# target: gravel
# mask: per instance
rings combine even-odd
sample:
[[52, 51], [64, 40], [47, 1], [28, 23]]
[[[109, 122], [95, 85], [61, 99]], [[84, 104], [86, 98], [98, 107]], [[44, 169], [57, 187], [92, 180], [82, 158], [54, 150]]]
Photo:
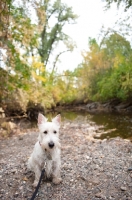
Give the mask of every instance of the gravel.
[[[62, 146], [62, 175], [63, 181], [60, 185], [55, 185], [49, 180], [43, 180], [39, 189], [36, 200], [102, 200], [132, 200], [132, 170], [127, 170], [132, 168], [132, 144], [129, 140], [125, 140], [118, 138], [101, 140], [93, 138], [91, 133], [95, 128], [90, 127], [84, 123], [72, 122], [63, 122], [61, 129], [60, 137]], [[0, 200], [20, 200], [30, 199], [34, 191], [32, 185], [34, 178], [34, 174], [26, 169], [26, 163], [32, 151], [38, 135], [37, 131], [30, 130], [30, 132], [20, 135], [14, 136], [11, 138], [5, 139], [0, 141], [0, 167], [1, 171], [0, 176], [1, 183], [0, 192]]]

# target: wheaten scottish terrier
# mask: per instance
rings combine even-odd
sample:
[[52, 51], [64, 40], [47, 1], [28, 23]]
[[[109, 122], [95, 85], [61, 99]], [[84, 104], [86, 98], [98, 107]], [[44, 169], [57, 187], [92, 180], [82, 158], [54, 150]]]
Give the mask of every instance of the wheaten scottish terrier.
[[39, 181], [39, 177], [40, 179], [42, 169], [45, 168], [47, 178], [52, 177], [52, 182], [55, 184], [59, 184], [62, 180], [60, 174], [60, 168], [61, 164], [60, 155], [61, 151], [60, 151], [59, 132], [60, 124], [61, 120], [61, 116], [59, 115], [52, 119], [52, 122], [47, 122], [47, 119], [41, 114], [39, 114], [38, 117], [38, 121], [39, 133], [38, 140], [36, 143], [32, 154], [28, 161], [28, 168], [35, 173], [35, 179], [33, 185], [35, 187], [36, 187]]

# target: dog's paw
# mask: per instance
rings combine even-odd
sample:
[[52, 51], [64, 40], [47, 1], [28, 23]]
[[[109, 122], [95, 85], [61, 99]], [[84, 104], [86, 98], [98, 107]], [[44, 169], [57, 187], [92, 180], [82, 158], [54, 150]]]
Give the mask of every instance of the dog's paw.
[[37, 187], [38, 181], [35, 180], [32, 186], [35, 187]]
[[58, 184], [62, 182], [62, 178], [53, 178], [52, 182], [55, 184]]

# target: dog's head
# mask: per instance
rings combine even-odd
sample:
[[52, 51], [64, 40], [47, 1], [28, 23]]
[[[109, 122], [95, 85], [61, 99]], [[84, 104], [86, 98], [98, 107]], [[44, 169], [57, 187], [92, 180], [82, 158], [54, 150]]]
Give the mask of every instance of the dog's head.
[[38, 118], [38, 123], [39, 131], [40, 131], [38, 139], [41, 146], [44, 150], [51, 151], [55, 148], [58, 147], [60, 148], [59, 137], [59, 130], [61, 121], [61, 117], [60, 114], [56, 116], [56, 117], [52, 119], [52, 122], [47, 122], [47, 118], [43, 115], [39, 113]]

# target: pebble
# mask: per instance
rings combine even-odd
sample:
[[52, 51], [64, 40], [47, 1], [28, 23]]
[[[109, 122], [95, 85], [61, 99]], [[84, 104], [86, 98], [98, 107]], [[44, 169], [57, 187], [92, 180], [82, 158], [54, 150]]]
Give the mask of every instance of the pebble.
[[[62, 169], [61, 173], [62, 175], [63, 181], [60, 185], [55, 185], [50, 182], [46, 182], [43, 180], [40, 186], [38, 194], [39, 194], [36, 199], [39, 200], [49, 199], [56, 200], [74, 200], [111, 199], [115, 200], [120, 199], [122, 200], [131, 199], [132, 195], [132, 192], [130, 188], [131, 184], [131, 180], [132, 172], [127, 170], [131, 165], [131, 158], [130, 154], [126, 149], [132, 149], [132, 143], [127, 142], [127, 146], [124, 146], [124, 141], [119, 138], [102, 142], [96, 142], [100, 140], [94, 139], [94, 143], [88, 140], [86, 134], [83, 135], [84, 129], [88, 128], [89, 124], [83, 123], [83, 126], [75, 125], [71, 123], [67, 123], [66, 127], [61, 132], [60, 137], [62, 145]], [[37, 133], [30, 134], [22, 135], [24, 143], [23, 145], [19, 139], [11, 138], [8, 140], [3, 140], [0, 145], [0, 152], [2, 157], [1, 162], [1, 169], [2, 173], [0, 175], [1, 177], [2, 175], [0, 192], [3, 195], [2, 200], [25, 200], [30, 199], [32, 192], [33, 194], [34, 189], [32, 186], [34, 175], [33, 173], [27, 171], [26, 166], [26, 162], [29, 156], [33, 149], [34, 144], [38, 135]], [[28, 178], [23, 178], [26, 176]]]
[[122, 191], [126, 191], [128, 189], [126, 187], [122, 186], [121, 185], [121, 189]]
[[51, 183], [47, 183], [47, 187], [51, 187]]
[[95, 197], [103, 199], [106, 199], [106, 197], [101, 194], [103, 193], [99, 193], [95, 194]]
[[23, 140], [23, 136], [20, 135], [18, 139], [21, 140]]

